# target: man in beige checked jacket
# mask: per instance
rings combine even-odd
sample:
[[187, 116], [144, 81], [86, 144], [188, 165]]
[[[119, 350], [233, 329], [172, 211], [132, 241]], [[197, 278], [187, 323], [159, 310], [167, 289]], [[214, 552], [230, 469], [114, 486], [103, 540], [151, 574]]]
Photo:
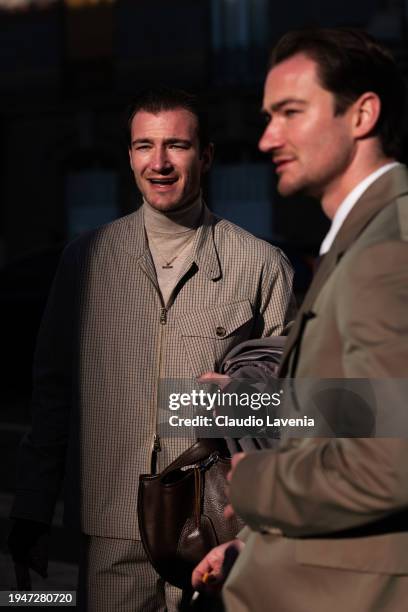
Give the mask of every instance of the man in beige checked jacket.
[[160, 380], [169, 378], [190, 379], [208, 370], [217, 370], [227, 352], [237, 343], [250, 338], [281, 334], [290, 316], [292, 271], [282, 252], [236, 226], [211, 214], [200, 197], [200, 182], [212, 161], [212, 147], [206, 134], [205, 123], [194, 98], [182, 92], [163, 90], [146, 92], [135, 103], [129, 118], [129, 158], [136, 182], [145, 199], [138, 211], [77, 239], [64, 252], [41, 327], [36, 354], [32, 430], [21, 444], [17, 493], [12, 515], [17, 521], [11, 541], [13, 555], [29, 565], [29, 550], [24, 545], [24, 528], [39, 527], [40, 534], [51, 521], [62, 478], [66, 478], [65, 517], [70, 524], [76, 509], [71, 507], [79, 483], [79, 523], [83, 536], [86, 575], [84, 608], [100, 612], [176, 609], [181, 592], [164, 584], [145, 558], [139, 536], [136, 507], [139, 474], [162, 469], [194, 441], [178, 438], [160, 440], [157, 431], [157, 397]]

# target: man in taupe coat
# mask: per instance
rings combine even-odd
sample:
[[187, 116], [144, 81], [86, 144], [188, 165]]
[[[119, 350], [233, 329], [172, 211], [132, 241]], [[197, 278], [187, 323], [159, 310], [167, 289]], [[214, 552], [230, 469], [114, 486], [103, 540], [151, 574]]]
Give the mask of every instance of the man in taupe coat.
[[[263, 108], [269, 122], [258, 146], [269, 155], [276, 168], [280, 194], [289, 195], [302, 191], [318, 198], [333, 224], [321, 248], [323, 258], [287, 342], [280, 375], [300, 378], [408, 378], [408, 173], [406, 167], [398, 163], [404, 106], [404, 84], [389, 53], [364, 33], [348, 30], [314, 29], [287, 33], [275, 47], [265, 85]], [[404, 438], [347, 438], [291, 440], [277, 450], [234, 456], [227, 515], [235, 510], [249, 525], [232, 546], [241, 551], [222, 591], [228, 612], [274, 611], [279, 612], [401, 612], [408, 602], [408, 441]], [[199, 587], [204, 572], [211, 572], [221, 580], [225, 546], [213, 550], [194, 571], [193, 584]], [[389, 400], [389, 414], [401, 407]]]
[[79, 524], [83, 537], [86, 595], [82, 605], [95, 612], [176, 610], [181, 592], [164, 584], [147, 561], [140, 540], [137, 519], [137, 492], [139, 475], [161, 470], [194, 442], [194, 436], [159, 439], [158, 399], [161, 380], [195, 378], [205, 370], [218, 368], [228, 350], [242, 340], [281, 333], [288, 321], [291, 290], [291, 267], [280, 251], [226, 221], [213, 216], [202, 201], [200, 190], [202, 176], [210, 168], [212, 153], [203, 117], [194, 97], [175, 90], [152, 90], [141, 95], [132, 108], [129, 120], [129, 160], [135, 179], [145, 201], [138, 211], [79, 238], [66, 248], [55, 280], [39, 337], [34, 371], [33, 428], [21, 445], [16, 498], [12, 515], [17, 521], [10, 543], [15, 559], [45, 572], [45, 562], [39, 565], [36, 533], [40, 539], [49, 524], [64, 473], [66, 480], [66, 518], [72, 523], [72, 513], [68, 512], [75, 496], [72, 487], [79, 487]]

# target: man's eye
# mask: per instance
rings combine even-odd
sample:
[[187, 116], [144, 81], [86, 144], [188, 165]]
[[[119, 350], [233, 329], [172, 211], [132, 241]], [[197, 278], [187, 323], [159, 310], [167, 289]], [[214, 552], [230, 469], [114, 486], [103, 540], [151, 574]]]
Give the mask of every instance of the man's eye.
[[284, 110], [284, 115], [287, 117], [291, 117], [299, 113], [300, 111], [297, 109], [291, 109], [289, 108]]
[[139, 151], [142, 150], [146, 150], [150, 148], [150, 145], [146, 144], [141, 144], [143, 145], [138, 145], [134, 148]]
[[169, 148], [174, 149], [183, 149], [185, 150], [189, 148], [188, 145], [180, 143], [174, 143], [170, 145]]

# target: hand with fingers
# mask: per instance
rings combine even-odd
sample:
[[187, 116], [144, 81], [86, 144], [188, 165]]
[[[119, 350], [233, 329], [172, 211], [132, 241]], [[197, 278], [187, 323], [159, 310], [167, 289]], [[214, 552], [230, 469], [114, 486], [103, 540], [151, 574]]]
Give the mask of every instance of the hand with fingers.
[[212, 383], [218, 386], [222, 390], [231, 382], [231, 378], [227, 375], [209, 371], [202, 374], [197, 380], [201, 383]]
[[220, 545], [212, 549], [202, 560], [193, 571], [192, 576], [192, 584], [193, 588], [204, 593], [213, 594], [220, 591], [237, 557], [244, 546], [244, 544], [239, 538]]

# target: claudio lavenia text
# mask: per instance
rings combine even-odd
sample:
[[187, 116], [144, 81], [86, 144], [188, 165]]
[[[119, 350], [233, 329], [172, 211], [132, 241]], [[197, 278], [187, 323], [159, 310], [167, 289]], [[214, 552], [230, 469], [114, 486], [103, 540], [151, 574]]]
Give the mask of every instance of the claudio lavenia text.
[[314, 419], [306, 416], [295, 418], [279, 418], [268, 415], [264, 418], [258, 417], [251, 415], [245, 417], [239, 418], [230, 417], [226, 415], [220, 415], [213, 417], [198, 415], [191, 417], [180, 417], [177, 415], [171, 415], [169, 418], [169, 425], [175, 427], [225, 427], [229, 428], [244, 427], [272, 427], [276, 428], [297, 427], [314, 427], [315, 424]]

